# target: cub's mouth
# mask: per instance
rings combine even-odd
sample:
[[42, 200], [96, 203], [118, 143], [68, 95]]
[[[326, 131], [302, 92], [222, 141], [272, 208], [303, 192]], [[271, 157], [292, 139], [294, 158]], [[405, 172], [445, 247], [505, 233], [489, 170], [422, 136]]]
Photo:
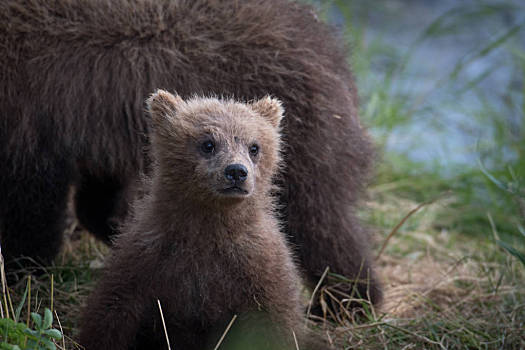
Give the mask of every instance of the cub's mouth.
[[248, 191], [240, 187], [236, 186], [233, 186], [229, 187], [219, 190], [220, 193], [227, 196], [246, 196], [250, 193]]

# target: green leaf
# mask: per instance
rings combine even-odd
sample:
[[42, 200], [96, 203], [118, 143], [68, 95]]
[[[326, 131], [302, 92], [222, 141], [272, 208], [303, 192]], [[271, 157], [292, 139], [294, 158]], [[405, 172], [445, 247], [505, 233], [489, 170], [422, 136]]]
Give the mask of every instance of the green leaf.
[[42, 329], [49, 329], [51, 326], [52, 325], [53, 317], [50, 309], [46, 308], [45, 307], [44, 315], [44, 319], [42, 327]]
[[40, 341], [42, 345], [38, 348], [43, 349], [52, 350], [56, 350], [56, 346], [55, 345], [51, 340], [43, 338], [41, 341]]
[[18, 345], [14, 345], [5, 343], [0, 343], [0, 349], [3, 350], [21, 350], [19, 346]]
[[18, 332], [23, 333], [25, 329], [28, 329], [27, 325], [25, 323], [19, 322], [16, 326]]
[[62, 339], [62, 334], [59, 330], [55, 329], [50, 329], [46, 330], [42, 333], [49, 337], [55, 339], [59, 340]]
[[23, 334], [27, 336], [29, 338], [27, 339], [32, 339], [36, 340], [40, 337], [40, 333], [38, 331], [32, 330], [28, 328], [23, 331]]
[[0, 327], [4, 327], [4, 328], [8, 327], [12, 327], [16, 326], [16, 324], [12, 319], [6, 318], [0, 318]]
[[525, 254], [517, 250], [507, 243], [503, 241], [499, 240], [496, 240], [496, 243], [501, 247], [507, 251], [509, 253], [519, 259], [524, 266], [525, 266]]
[[32, 312], [31, 315], [31, 317], [37, 329], [42, 329], [42, 319], [40, 315], [34, 312]]
[[28, 339], [27, 343], [24, 350], [38, 350], [37, 345], [37, 341], [32, 339]]

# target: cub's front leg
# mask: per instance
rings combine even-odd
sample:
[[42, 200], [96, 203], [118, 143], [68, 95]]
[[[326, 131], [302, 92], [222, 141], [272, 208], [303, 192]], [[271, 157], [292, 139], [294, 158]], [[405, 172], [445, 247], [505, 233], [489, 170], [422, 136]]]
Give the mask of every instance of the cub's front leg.
[[147, 281], [142, 281], [135, 275], [124, 269], [112, 268], [106, 272], [89, 298], [86, 306], [81, 317], [81, 329], [78, 341], [87, 350], [126, 350], [135, 348], [136, 335], [138, 331], [145, 312], [154, 301], [151, 295]]

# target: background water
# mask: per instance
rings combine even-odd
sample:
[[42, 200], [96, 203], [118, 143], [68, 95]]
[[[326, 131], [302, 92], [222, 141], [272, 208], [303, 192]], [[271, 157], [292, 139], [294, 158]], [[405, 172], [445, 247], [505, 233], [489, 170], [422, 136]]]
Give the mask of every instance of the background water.
[[379, 142], [383, 144], [386, 152], [406, 155], [409, 159], [441, 173], [448, 174], [462, 168], [477, 167], [480, 160], [490, 168], [502, 166], [520, 157], [520, 145], [524, 147], [524, 123], [525, 27], [525, 1], [519, 0], [498, 1], [456, 0], [376, 0], [372, 1], [349, 0], [345, 1], [318, 1], [314, 4], [319, 7], [327, 20], [338, 27], [353, 49], [352, 65], [358, 79], [362, 103], [362, 115]]

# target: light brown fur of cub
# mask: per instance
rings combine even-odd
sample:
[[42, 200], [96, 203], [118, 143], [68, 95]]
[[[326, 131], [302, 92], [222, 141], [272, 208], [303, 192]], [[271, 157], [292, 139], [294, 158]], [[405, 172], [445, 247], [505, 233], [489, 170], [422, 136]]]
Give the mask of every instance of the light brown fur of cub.
[[280, 139], [279, 122], [284, 112], [276, 99], [265, 98], [250, 104], [212, 98], [193, 98], [187, 101], [163, 91], [157, 91], [148, 101], [152, 127], [153, 172], [148, 195], [136, 203], [133, 216], [116, 243], [116, 249], [108, 261], [105, 274], [90, 298], [83, 318], [80, 343], [88, 349], [153, 349], [165, 347], [164, 333], [160, 322], [157, 299], [161, 302], [171, 344], [175, 349], [212, 349], [234, 314], [239, 316], [224, 347], [235, 343], [234, 335], [255, 336], [250, 342], [254, 349], [294, 349], [293, 332], [302, 340], [305, 333], [300, 297], [300, 279], [274, 214], [274, 200], [272, 196], [272, 177], [277, 173], [280, 160]]

